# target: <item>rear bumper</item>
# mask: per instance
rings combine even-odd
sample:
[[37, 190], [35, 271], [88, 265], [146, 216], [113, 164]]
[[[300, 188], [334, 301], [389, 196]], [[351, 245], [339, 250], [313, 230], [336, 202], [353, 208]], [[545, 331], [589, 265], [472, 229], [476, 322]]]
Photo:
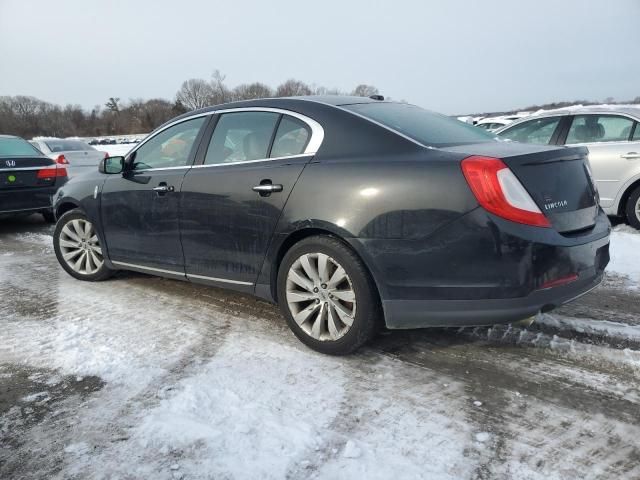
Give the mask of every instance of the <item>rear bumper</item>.
[[33, 211], [52, 211], [52, 198], [59, 186], [48, 187], [29, 188], [10, 190], [4, 190], [0, 191], [0, 213], [12, 214]]
[[[512, 322], [529, 317], [540, 311], [548, 311], [588, 292], [601, 282], [605, 268], [609, 261], [609, 240], [610, 224], [604, 212], [599, 213], [596, 224], [590, 231], [573, 235], [562, 235], [553, 229], [524, 226], [497, 218], [480, 209], [476, 209], [426, 238], [413, 240], [359, 239], [352, 243], [370, 266], [381, 297], [387, 328], [415, 328], [437, 326], [470, 326]], [[544, 288], [549, 282], [577, 274], [577, 280], [554, 287]]]
[[383, 306], [387, 328], [398, 329], [404, 329], [429, 327], [477, 326], [509, 323], [528, 318], [539, 312], [547, 312], [573, 300], [587, 293], [599, 285], [603, 277], [601, 273], [595, 276], [580, 279], [567, 285], [536, 291], [525, 297], [498, 299], [466, 300], [393, 300], [383, 301]]

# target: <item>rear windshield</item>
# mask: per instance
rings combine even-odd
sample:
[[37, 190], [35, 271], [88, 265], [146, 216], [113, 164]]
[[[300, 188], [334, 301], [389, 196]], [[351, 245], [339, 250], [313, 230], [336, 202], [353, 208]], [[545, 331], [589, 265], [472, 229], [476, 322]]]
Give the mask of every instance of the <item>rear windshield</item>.
[[90, 146], [81, 141], [69, 140], [46, 140], [44, 142], [51, 151], [52, 152], [74, 151], [91, 150], [95, 150]]
[[41, 156], [43, 154], [25, 140], [20, 138], [6, 138], [0, 137], [0, 156], [31, 156], [36, 155]]
[[413, 139], [424, 145], [436, 147], [443, 147], [495, 141], [496, 136], [489, 132], [447, 116], [428, 111], [413, 105], [396, 103], [367, 103], [363, 104], [342, 105], [345, 109], [355, 112], [384, 125]]

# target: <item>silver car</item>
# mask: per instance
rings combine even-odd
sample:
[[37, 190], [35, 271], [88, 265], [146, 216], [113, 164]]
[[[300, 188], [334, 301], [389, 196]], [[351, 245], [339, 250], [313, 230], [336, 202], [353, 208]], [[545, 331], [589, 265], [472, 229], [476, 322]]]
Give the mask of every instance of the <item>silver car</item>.
[[609, 216], [624, 216], [629, 224], [640, 230], [640, 107], [623, 107], [580, 107], [550, 111], [524, 118], [496, 131], [500, 137], [520, 142], [555, 145], [582, 145], [588, 147], [592, 174], [598, 186], [601, 206]]
[[106, 156], [105, 152], [99, 151], [86, 143], [79, 140], [50, 138], [35, 138], [29, 142], [49, 157], [66, 166], [69, 177], [75, 176], [86, 171], [92, 171], [96, 170], [100, 161]]

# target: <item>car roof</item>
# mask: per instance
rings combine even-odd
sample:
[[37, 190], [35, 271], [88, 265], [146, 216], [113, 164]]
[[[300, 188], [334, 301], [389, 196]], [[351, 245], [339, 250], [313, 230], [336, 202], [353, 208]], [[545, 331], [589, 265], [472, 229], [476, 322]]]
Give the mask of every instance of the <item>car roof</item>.
[[21, 137], [13, 135], [5, 134], [0, 134], [0, 138], [21, 138]]
[[533, 113], [532, 115], [524, 118], [538, 117], [556, 115], [572, 115], [584, 113], [621, 113], [631, 115], [640, 118], [640, 105], [597, 105], [589, 106], [577, 105], [550, 110], [546, 110]]

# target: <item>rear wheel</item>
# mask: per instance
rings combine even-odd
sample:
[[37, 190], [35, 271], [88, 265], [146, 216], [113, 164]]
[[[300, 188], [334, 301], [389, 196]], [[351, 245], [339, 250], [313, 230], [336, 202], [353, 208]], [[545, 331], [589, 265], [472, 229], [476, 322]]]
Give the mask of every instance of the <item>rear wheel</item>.
[[629, 224], [635, 228], [640, 230], [640, 186], [637, 186], [631, 193], [627, 201], [625, 208], [625, 212], [626, 218]]
[[56, 256], [62, 267], [72, 276], [80, 280], [95, 281], [103, 280], [111, 276], [112, 272], [105, 264], [101, 246], [94, 226], [80, 210], [71, 210], [63, 215], [57, 222], [53, 237]]
[[327, 236], [317, 236], [305, 239], [292, 247], [284, 257], [279, 269], [278, 280], [278, 300], [290, 328], [301, 341], [311, 348], [322, 353], [337, 355], [345, 355], [354, 351], [373, 337], [379, 327], [381, 318], [377, 292], [368, 272], [361, 260], [342, 242]]

